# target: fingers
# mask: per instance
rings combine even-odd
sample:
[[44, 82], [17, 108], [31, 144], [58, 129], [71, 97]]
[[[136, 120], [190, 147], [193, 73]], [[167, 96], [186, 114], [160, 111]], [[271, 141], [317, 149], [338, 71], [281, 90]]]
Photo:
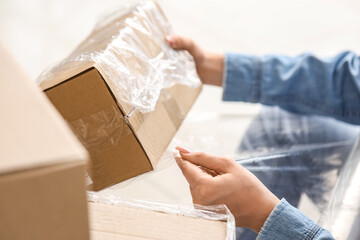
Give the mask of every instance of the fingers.
[[181, 37], [183, 36], [174, 35], [170, 35], [165, 38], [165, 39], [170, 46], [175, 49], [186, 50], [192, 50], [194, 46], [194, 42], [189, 38]]
[[175, 157], [175, 159], [178, 165], [184, 176], [190, 185], [191, 186], [196, 186], [198, 182], [204, 179], [209, 179], [212, 177], [206, 173], [202, 171], [199, 167], [195, 165], [190, 162], [182, 160], [181, 157]]
[[192, 39], [184, 37], [177, 35], [170, 35], [166, 37], [165, 36], [165, 41], [173, 48], [177, 50], [186, 50], [195, 58], [193, 59], [201, 60], [202, 58], [202, 52], [200, 48], [196, 45]]
[[193, 153], [186, 149], [180, 147], [176, 147], [177, 150], [179, 150], [181, 158], [190, 162], [194, 164], [194, 165], [201, 166], [214, 171], [219, 174], [228, 172], [230, 170], [228, 169], [232, 167], [232, 160], [225, 158], [201, 152], [195, 152]]
[[213, 177], [220, 175], [219, 173], [218, 173], [214, 170], [209, 169], [201, 166], [198, 167], [204, 172], [212, 176]]

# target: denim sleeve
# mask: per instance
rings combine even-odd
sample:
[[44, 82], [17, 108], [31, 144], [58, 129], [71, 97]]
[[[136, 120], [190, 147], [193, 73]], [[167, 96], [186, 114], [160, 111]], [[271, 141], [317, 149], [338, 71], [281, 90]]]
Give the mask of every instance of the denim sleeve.
[[292, 206], [283, 198], [279, 203], [274, 209], [267, 219], [258, 235], [257, 240], [268, 239], [280, 240], [284, 239], [301, 240], [305, 239], [308, 240], [332, 240], [334, 239], [330, 233], [316, 224], [297, 209]]
[[354, 52], [344, 52], [332, 58], [318, 58], [311, 54], [305, 54], [295, 57], [290, 57], [278, 55], [269, 55], [261, 57], [239, 54], [229, 53], [225, 54], [224, 86], [223, 101], [242, 101], [260, 103], [267, 105], [277, 105], [287, 110], [297, 113], [326, 115], [354, 124], [360, 124], [360, 58]]

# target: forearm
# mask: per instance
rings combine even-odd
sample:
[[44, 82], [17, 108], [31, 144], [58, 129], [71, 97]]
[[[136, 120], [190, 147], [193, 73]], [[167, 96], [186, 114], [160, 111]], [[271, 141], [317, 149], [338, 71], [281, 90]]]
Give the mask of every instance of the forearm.
[[345, 121], [356, 124], [360, 124], [360, 61], [358, 56], [351, 52], [345, 52], [333, 58], [324, 59], [320, 59], [310, 54], [301, 55], [297, 57], [275, 56], [270, 56], [258, 57], [249, 55], [231, 54], [225, 54], [223, 83], [224, 89], [223, 100], [228, 101], [242, 101], [260, 103], [267, 105], [277, 105], [293, 112], [309, 114], [317, 114], [330, 116]]
[[330, 233], [316, 224], [310, 219], [288, 203], [283, 199], [275, 208], [271, 213], [261, 230], [257, 238], [258, 240], [265, 239], [290, 239], [295, 240], [299, 239], [320, 240], [332, 240], [334, 239]]

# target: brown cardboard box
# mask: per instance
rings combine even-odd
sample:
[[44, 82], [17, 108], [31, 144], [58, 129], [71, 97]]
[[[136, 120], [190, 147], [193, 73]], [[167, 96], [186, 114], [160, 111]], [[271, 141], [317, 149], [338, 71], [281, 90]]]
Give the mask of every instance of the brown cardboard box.
[[85, 193], [84, 172], [85, 165], [88, 156], [86, 151], [45, 96], [35, 84], [31, 82], [0, 44], [0, 165], [0, 239], [13, 240], [34, 239], [38, 240], [61, 239], [69, 239], [80, 240], [89, 238], [88, 229], [87, 202]]
[[[154, 112], [145, 112], [137, 111], [128, 100], [123, 98], [125, 89], [119, 93], [119, 82], [127, 82], [131, 78], [140, 78], [147, 74], [150, 64], [144, 58], [157, 61], [159, 57], [164, 58], [161, 63], [168, 61], [168, 53], [163, 52], [165, 42], [163, 40], [166, 31], [167, 21], [162, 12], [155, 3], [151, 2], [144, 7], [136, 8], [97, 29], [66, 59], [56, 68], [42, 80], [40, 85], [48, 97], [72, 128], [76, 134], [89, 151], [91, 158], [91, 166], [87, 169], [93, 183], [92, 189], [98, 190], [152, 170], [155, 166], [200, 92], [201, 87], [192, 88], [186, 85], [175, 84], [171, 87], [162, 90]], [[135, 81], [134, 88], [141, 91], [148, 86], [145, 82]], [[160, 66], [157, 70], [165, 72], [171, 71]], [[122, 76], [119, 71], [124, 69], [126, 77]], [[120, 66], [126, 66], [122, 69], [116, 69]], [[127, 72], [131, 72], [130, 76], [126, 76]]]
[[[155, 210], [148, 208], [143, 208], [121, 205], [112, 205], [107, 203], [89, 202], [90, 230], [91, 240], [135, 240], [166, 240], [170, 239], [183, 240], [205, 240], [212, 239], [217, 240], [234, 239], [234, 221], [230, 224], [228, 219], [208, 219], [198, 216], [187, 216], [180, 213], [174, 213]], [[228, 225], [232, 226], [230, 229]]]

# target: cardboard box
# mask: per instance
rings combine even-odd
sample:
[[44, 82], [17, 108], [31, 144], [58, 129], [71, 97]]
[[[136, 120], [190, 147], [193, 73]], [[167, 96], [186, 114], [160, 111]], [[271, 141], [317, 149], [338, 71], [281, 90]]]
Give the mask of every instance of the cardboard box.
[[[54, 105], [70, 125], [89, 152], [91, 157], [91, 164], [88, 168], [88, 172], [93, 183], [92, 190], [98, 190], [152, 170], [155, 166], [179, 127], [201, 90], [201, 86], [193, 88], [186, 85], [175, 84], [171, 87], [162, 89], [155, 111], [149, 112], [137, 111], [133, 104], [129, 103], [128, 99], [124, 99], [125, 90], [119, 91], [119, 86], [134, 78], [141, 78], [153, 69], [147, 60], [152, 61], [160, 56], [162, 63], [167, 63], [167, 53], [162, 52], [165, 47], [164, 37], [167, 31], [166, 27], [168, 23], [162, 12], [154, 2], [148, 2], [143, 6], [137, 7], [107, 24], [95, 30], [60, 66], [56, 68], [42, 80], [40, 86]], [[133, 86], [137, 91], [141, 91], [148, 86], [146, 82], [136, 81]], [[154, 92], [159, 91], [154, 83]], [[160, 67], [160, 71], [171, 71]], [[154, 41], [155, 38], [162, 41]]]
[[216, 240], [235, 239], [234, 228], [235, 230], [234, 221], [230, 223], [225, 219], [219, 220], [209, 219], [199, 216], [191, 216], [183, 215], [180, 210], [179, 213], [171, 213], [164, 211], [153, 210], [150, 208], [143, 208], [121, 205], [114, 205], [106, 203], [89, 202], [90, 228], [90, 232], [91, 240], [131, 240], [135, 239], [140, 240], [166, 240], [170, 239], [183, 240], [205, 240], [212, 239]]
[[31, 82], [0, 43], [0, 155], [0, 239], [8, 240], [27, 239], [31, 240], [68, 239], [80, 240], [89, 238], [88, 227], [87, 201], [85, 192], [84, 173], [85, 164], [88, 156], [86, 151], [73, 134], [60, 115], [51, 104], [35, 83]]

